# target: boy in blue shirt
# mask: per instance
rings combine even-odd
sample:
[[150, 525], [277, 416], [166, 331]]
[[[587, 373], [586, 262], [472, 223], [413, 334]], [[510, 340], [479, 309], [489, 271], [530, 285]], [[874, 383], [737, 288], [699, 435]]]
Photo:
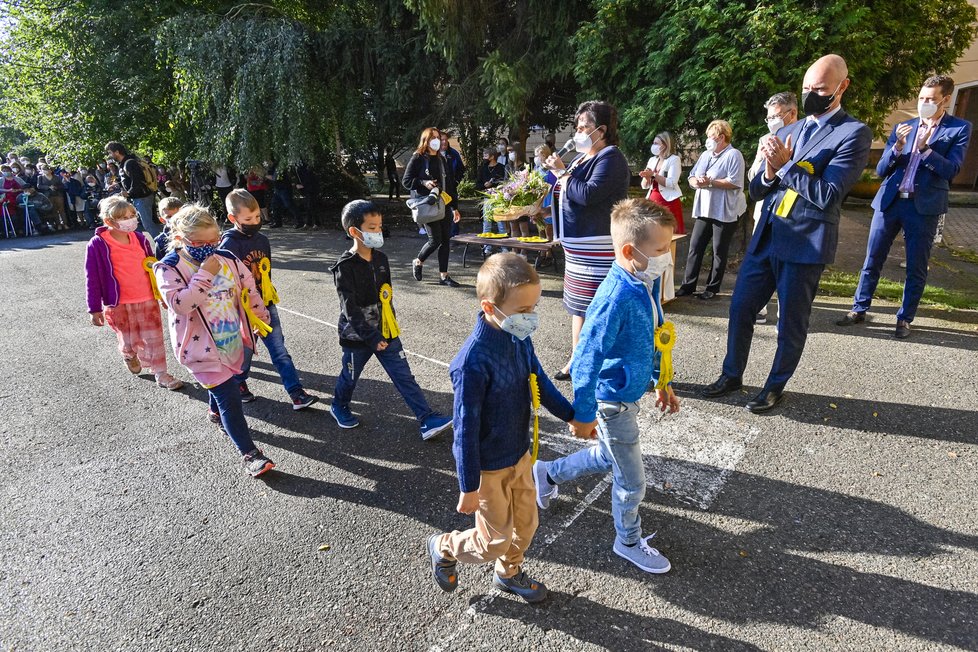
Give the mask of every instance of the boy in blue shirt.
[[436, 584], [446, 592], [457, 588], [456, 562], [476, 564], [495, 560], [494, 584], [504, 591], [515, 593], [531, 604], [547, 598], [546, 586], [526, 575], [521, 566], [539, 521], [531, 472], [532, 461], [530, 449], [531, 381], [539, 385], [540, 403], [560, 419], [575, 424], [573, 407], [556, 389], [543, 370], [529, 338], [538, 325], [538, 316], [534, 311], [541, 295], [540, 281], [532, 266], [514, 253], [491, 255], [478, 272], [476, 288], [482, 309], [474, 329], [451, 364], [449, 371], [454, 389], [454, 446], [460, 490], [457, 512], [475, 515], [475, 528], [430, 536], [427, 545]]
[[638, 508], [645, 494], [646, 483], [637, 419], [639, 401], [652, 381], [656, 383], [656, 404], [662, 411], [679, 412], [679, 402], [670, 385], [671, 369], [662, 377], [660, 348], [671, 348], [673, 337], [671, 324], [666, 324], [660, 302], [661, 275], [671, 263], [671, 241], [676, 223], [672, 213], [646, 199], [627, 199], [616, 204], [611, 214], [611, 230], [616, 260], [588, 308], [579, 344], [574, 352], [571, 372], [575, 396], [574, 407], [576, 418], [586, 424], [574, 434], [587, 437], [597, 419], [598, 444], [550, 463], [539, 461], [532, 468], [538, 505], [545, 510], [557, 493], [559, 484], [593, 473], [613, 472], [612, 506], [616, 535], [613, 551], [648, 573], [665, 573], [671, 568], [669, 561], [647, 542], [653, 535], [643, 538]]

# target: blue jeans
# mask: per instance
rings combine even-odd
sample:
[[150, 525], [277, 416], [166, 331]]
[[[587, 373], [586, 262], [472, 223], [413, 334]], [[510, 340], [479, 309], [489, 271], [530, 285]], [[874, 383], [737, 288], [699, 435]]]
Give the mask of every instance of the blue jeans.
[[[268, 308], [272, 330], [269, 334], [262, 339], [270, 355], [272, 363], [278, 373], [289, 396], [293, 397], [303, 390], [298, 374], [291, 357], [286, 348], [279, 315], [276, 304], [269, 304]], [[251, 363], [251, 357], [249, 356], [241, 374], [234, 378], [240, 383], [248, 379]]]
[[374, 351], [367, 348], [353, 348], [343, 347], [342, 369], [336, 383], [333, 400], [338, 406], [348, 408], [357, 382], [364, 367], [372, 356], [376, 356], [396, 388], [420, 423], [434, 413], [427, 402], [411, 371], [399, 337], [388, 341], [388, 348], [383, 351]]
[[220, 414], [222, 425], [236, 447], [242, 455], [248, 454], [256, 447], [250, 435], [247, 423], [245, 419], [239, 388], [239, 384], [236, 379], [232, 378], [223, 383], [208, 390], [210, 411]]
[[598, 402], [598, 444], [546, 464], [547, 472], [555, 483], [559, 484], [586, 475], [613, 472], [612, 509], [617, 537], [626, 545], [636, 544], [641, 538], [642, 530], [638, 508], [645, 495], [646, 487], [645, 471], [643, 466], [637, 417], [639, 410], [638, 403]]
[[865, 312], [871, 307], [873, 295], [878, 284], [882, 267], [888, 256], [893, 241], [902, 229], [904, 235], [907, 264], [906, 277], [901, 307], [896, 316], [897, 320], [913, 322], [926, 284], [929, 260], [936, 233], [940, 215], [922, 215], [917, 212], [912, 199], [896, 199], [893, 204], [884, 211], [875, 213], [871, 224], [866, 256], [855, 295], [852, 311]]
[[154, 214], [155, 198], [152, 194], [148, 196], [136, 199], [137, 198], [130, 199], [135, 207], [144, 230], [148, 232], [154, 240], [160, 232], [161, 226], [156, 220]]

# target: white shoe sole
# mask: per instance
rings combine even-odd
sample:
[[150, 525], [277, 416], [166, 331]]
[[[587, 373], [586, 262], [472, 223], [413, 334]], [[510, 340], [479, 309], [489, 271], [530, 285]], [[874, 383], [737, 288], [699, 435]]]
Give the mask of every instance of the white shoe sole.
[[[559, 490], [558, 486], [554, 485], [551, 493], [544, 496], [541, 494], [536, 473], [531, 470], [531, 476], [532, 476], [535, 488], [536, 501], [539, 509], [544, 510], [548, 509], [550, 502], [558, 496]], [[543, 497], [550, 498], [545, 506], [542, 501], [542, 500]]]
[[295, 411], [299, 411], [305, 409], [318, 402], [318, 399], [315, 397], [312, 398], [314, 399], [307, 403], [299, 405], [293, 404], [291, 408]]
[[423, 431], [421, 434], [422, 440], [425, 441], [432, 439], [446, 430], [452, 427], [452, 422], [450, 421], [442, 426], [438, 428], [427, 431]]
[[654, 574], [663, 574], [671, 570], [671, 563], [667, 561], [668, 565], [664, 568], [652, 568], [644, 566], [638, 563], [618, 550], [617, 548], [612, 548], [615, 554], [628, 561], [643, 571]]
[[357, 427], [361, 424], [358, 422], [352, 425], [345, 425], [341, 423], [338, 417], [333, 413], [332, 409], [330, 409], [329, 412], [336, 422], [339, 427], [343, 429], [352, 429]]

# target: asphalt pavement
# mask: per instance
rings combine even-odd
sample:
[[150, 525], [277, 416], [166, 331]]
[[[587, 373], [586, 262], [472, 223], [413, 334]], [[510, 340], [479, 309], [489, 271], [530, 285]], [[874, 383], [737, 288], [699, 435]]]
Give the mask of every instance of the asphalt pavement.
[[[458, 592], [443, 595], [432, 582], [423, 542], [433, 532], [467, 527], [472, 520], [453, 511], [459, 494], [449, 434], [422, 443], [411, 414], [375, 361], [368, 365], [353, 400], [362, 427], [341, 431], [326, 411], [341, 357], [336, 334], [337, 298], [327, 266], [347, 245], [339, 232], [270, 232], [285, 339], [307, 389], [322, 402], [294, 413], [264, 350], [256, 357], [250, 385], [259, 400], [244, 407], [255, 438], [279, 466], [263, 480], [245, 476], [230, 441], [206, 420], [206, 392], [197, 386], [171, 393], [127, 372], [110, 330], [91, 326], [84, 309], [84, 234], [0, 242], [0, 447], [5, 468], [0, 489], [0, 650], [903, 650], [978, 649], [978, 330], [974, 313], [924, 314], [906, 342], [891, 339], [895, 306], [883, 303], [865, 325], [841, 331], [833, 323], [849, 304], [845, 299], [817, 297], [808, 345], [784, 405], [768, 416], [753, 416], [742, 407], [764, 380], [777, 342], [773, 323], [758, 325], [744, 392], [715, 402], [696, 398], [695, 390], [716, 378], [724, 354], [729, 290], [711, 303], [683, 298], [665, 309], [677, 325], [676, 380], [683, 403], [679, 416], [659, 418], [646, 397], [641, 418], [649, 489], [641, 511], [645, 532], [674, 565], [670, 574], [650, 577], [614, 555], [609, 482], [600, 476], [561, 486], [561, 496], [542, 517], [525, 569], [550, 587], [550, 599], [536, 607], [491, 590], [491, 567], [463, 567]], [[436, 286], [430, 264], [421, 284], [411, 278], [409, 264], [422, 242], [410, 229], [397, 229], [384, 247], [394, 266], [394, 300], [411, 367], [435, 409], [450, 412], [453, 397], [446, 368], [476, 319], [475, 268], [460, 269], [460, 249], [452, 255], [452, 272], [463, 288]], [[540, 330], [533, 340], [546, 369], [557, 370], [569, 353], [570, 322], [560, 303], [560, 277], [544, 271]], [[552, 419], [544, 420], [541, 458], [549, 459], [581, 447]]]

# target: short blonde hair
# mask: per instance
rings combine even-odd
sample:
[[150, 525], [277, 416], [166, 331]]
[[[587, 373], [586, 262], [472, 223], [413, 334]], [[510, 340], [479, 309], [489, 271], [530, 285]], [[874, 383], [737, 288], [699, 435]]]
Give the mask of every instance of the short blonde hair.
[[166, 197], [160, 200], [159, 207], [160, 212], [162, 213], [167, 210], [178, 209], [184, 206], [184, 202], [178, 198], [170, 196], [172, 197]]
[[99, 209], [99, 215], [103, 222], [107, 219], [115, 221], [128, 214], [136, 211], [135, 206], [120, 195], [114, 195], [100, 200], [98, 205]]
[[225, 207], [228, 213], [237, 216], [242, 209], [249, 210], [260, 210], [260, 205], [251, 193], [244, 189], [239, 188], [229, 192], [225, 200]]
[[662, 141], [664, 150], [660, 153], [660, 158], [668, 158], [674, 153], [673, 146], [672, 137], [670, 133], [666, 131], [658, 133], [654, 138], [653, 141], [658, 140]]
[[491, 256], [484, 262], [478, 273], [476, 283], [476, 291], [480, 300], [487, 300], [496, 306], [505, 301], [507, 295], [510, 290], [529, 284], [539, 285], [540, 281], [537, 273], [531, 265], [521, 257], [513, 253], [500, 253]]
[[727, 121], [718, 119], [711, 122], [708, 126], [705, 133], [709, 137], [717, 135], [722, 135], [727, 139], [728, 143], [732, 141], [733, 133], [731, 126]]
[[553, 153], [550, 147], [546, 144], [538, 145], [534, 150], [534, 156], [540, 156], [545, 159]]
[[198, 204], [185, 204], [170, 220], [170, 238], [167, 250], [172, 252], [181, 247], [174, 236], [179, 236], [183, 239], [188, 239], [191, 234], [201, 229], [212, 228], [219, 228], [216, 220], [205, 205]]
[[665, 207], [643, 198], [631, 198], [620, 201], [613, 206], [611, 213], [611, 232], [614, 248], [619, 251], [626, 242], [637, 246], [643, 243], [649, 238], [649, 226], [654, 224], [664, 228], [675, 229], [677, 223], [674, 215]]

